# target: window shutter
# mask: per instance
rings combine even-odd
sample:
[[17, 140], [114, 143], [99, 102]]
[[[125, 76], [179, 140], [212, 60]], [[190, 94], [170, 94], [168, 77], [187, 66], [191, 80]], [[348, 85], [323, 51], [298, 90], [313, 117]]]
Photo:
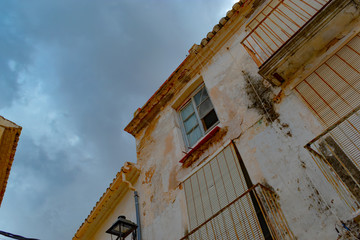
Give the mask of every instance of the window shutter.
[[355, 108], [360, 105], [360, 36], [357, 35], [347, 44], [317, 69], [296, 87], [295, 89], [314, 113], [323, 123], [327, 127], [335, 123]]
[[[225, 207], [248, 189], [233, 145], [231, 143], [222, 151], [192, 175], [188, 179], [184, 181], [184, 186], [188, 211], [190, 231], [194, 229]], [[250, 195], [248, 194], [234, 204], [227, 208], [220, 214], [215, 217], [198, 230], [195, 234], [193, 234], [191, 239], [253, 239], [254, 235], [258, 239], [264, 239]]]
[[296, 91], [317, 117], [318, 117], [325, 127], [330, 127], [347, 115], [354, 111], [354, 114], [334, 128], [331, 133], [337, 143], [346, 153], [360, 171], [360, 113], [358, 109], [360, 105], [360, 36], [357, 35], [330, 58], [298, 85], [295, 88]]

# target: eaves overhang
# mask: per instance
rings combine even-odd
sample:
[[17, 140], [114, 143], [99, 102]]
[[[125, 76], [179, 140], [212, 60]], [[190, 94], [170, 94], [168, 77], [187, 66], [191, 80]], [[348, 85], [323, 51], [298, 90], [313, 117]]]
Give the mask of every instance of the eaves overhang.
[[200, 73], [202, 67], [207, 65], [207, 64], [212, 58], [226, 43], [236, 32], [240, 27], [244, 25], [249, 16], [253, 13], [255, 8], [263, 2], [263, 0], [241, 0], [233, 5], [232, 9], [227, 12], [226, 16], [220, 19], [219, 24], [215, 25], [212, 31], [207, 34], [206, 38], [202, 39], [200, 46], [195, 43], [189, 51], [189, 55], [185, 59], [145, 104], [142, 108], [140, 108], [135, 112], [134, 117], [124, 129], [127, 132], [135, 136], [146, 126], [147, 126], [170, 100], [197, 74]]
[[140, 174], [140, 171], [135, 164], [127, 161], [117, 174], [113, 181], [95, 205], [90, 213], [79, 228], [76, 233], [72, 239], [75, 240], [82, 239], [84, 240], [91, 236], [107, 217], [116, 206], [121, 200], [124, 195], [130, 190], [134, 190], [133, 186], [136, 182]]
[[22, 128], [22, 127], [17, 125], [1, 116], [0, 117], [0, 206], [3, 199], [5, 192], [7, 184], [14, 158]]

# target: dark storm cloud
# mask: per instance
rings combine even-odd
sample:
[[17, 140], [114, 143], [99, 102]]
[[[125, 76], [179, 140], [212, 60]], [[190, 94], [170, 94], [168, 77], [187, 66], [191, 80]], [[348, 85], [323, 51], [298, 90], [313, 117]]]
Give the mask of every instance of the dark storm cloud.
[[[233, 1], [209, 0], [188, 1], [180, 0], [167, 1], [113, 0], [64, 0], [58, 1], [36, 0], [30, 1], [0, 1], [0, 114], [21, 125], [23, 129], [4, 200], [0, 212], [0, 230], [5, 230], [31, 237], [59, 240], [70, 239], [125, 161], [136, 161], [134, 138], [123, 131], [136, 109], [142, 106], [185, 57], [192, 44], [200, 41], [231, 5]], [[17, 226], [25, 226], [22, 230]]]
[[1, 2], [0, 15], [1, 16], [0, 23], [0, 63], [0, 89], [2, 89], [0, 96], [0, 108], [1, 108], [10, 104], [16, 96], [18, 88], [17, 78], [18, 76], [18, 71], [24, 68], [30, 62], [31, 56], [31, 49], [22, 32], [19, 32], [19, 27], [21, 20], [15, 12], [10, 10], [14, 4], [13, 2]]

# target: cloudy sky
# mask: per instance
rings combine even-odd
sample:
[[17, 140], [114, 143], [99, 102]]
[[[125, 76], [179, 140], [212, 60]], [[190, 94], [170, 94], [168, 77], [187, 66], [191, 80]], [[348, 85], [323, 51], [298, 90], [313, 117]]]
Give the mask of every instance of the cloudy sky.
[[[23, 0], [0, 0], [0, 115], [23, 127], [8, 185], [0, 211], [0, 230], [44, 240], [66, 240], [72, 237], [125, 161], [136, 161], [135, 142], [132, 136], [123, 131], [136, 109], [141, 107], [182, 61], [186, 56], [188, 49], [204, 37], [233, 4], [233, 0]], [[0, 236], [0, 240], [8, 238]]]

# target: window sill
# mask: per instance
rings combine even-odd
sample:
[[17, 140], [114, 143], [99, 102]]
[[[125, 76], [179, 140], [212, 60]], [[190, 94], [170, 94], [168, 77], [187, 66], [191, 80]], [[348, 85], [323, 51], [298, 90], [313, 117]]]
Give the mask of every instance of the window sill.
[[215, 126], [215, 127], [199, 140], [197, 144], [193, 147], [190, 150], [179, 162], [183, 164], [190, 155], [198, 149], [211, 138], [220, 130], [220, 128], [219, 126]]

